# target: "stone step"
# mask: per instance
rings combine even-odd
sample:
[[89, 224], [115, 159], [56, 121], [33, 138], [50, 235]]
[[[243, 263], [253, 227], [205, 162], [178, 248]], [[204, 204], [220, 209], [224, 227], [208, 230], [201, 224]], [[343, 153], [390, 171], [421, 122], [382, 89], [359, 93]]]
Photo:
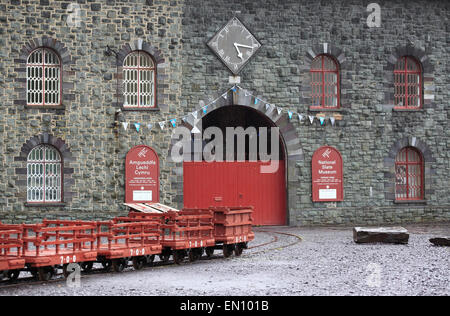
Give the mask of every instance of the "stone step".
[[430, 239], [430, 242], [437, 246], [450, 246], [450, 237], [435, 237]]
[[374, 228], [366, 227], [355, 227], [353, 230], [353, 238], [356, 243], [380, 243], [403, 244], [407, 244], [409, 240], [409, 233], [405, 228], [401, 227], [372, 227]]

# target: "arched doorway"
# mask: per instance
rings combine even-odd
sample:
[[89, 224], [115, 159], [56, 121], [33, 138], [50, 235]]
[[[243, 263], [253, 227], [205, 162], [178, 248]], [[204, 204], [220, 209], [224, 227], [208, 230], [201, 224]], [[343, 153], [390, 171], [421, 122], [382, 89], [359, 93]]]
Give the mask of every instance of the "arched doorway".
[[[260, 155], [256, 154], [256, 159], [252, 159], [252, 150], [249, 145], [249, 137], [245, 143], [245, 161], [237, 161], [237, 146], [235, 141], [235, 161], [226, 161], [226, 155], [224, 151], [223, 161], [207, 162], [184, 162], [183, 168], [184, 207], [190, 208], [195, 207], [205, 208], [212, 206], [254, 206], [254, 225], [284, 225], [288, 223], [287, 212], [287, 204], [286, 147], [282, 136], [280, 135], [279, 140], [278, 168], [272, 173], [261, 173], [261, 167], [270, 163], [262, 162]], [[202, 126], [203, 132], [209, 127], [218, 127], [223, 133], [224, 148], [227, 142], [226, 131], [227, 127], [242, 127], [244, 130], [253, 126], [258, 132], [260, 127], [266, 127], [268, 131], [267, 139], [268, 143], [267, 149], [271, 154], [272, 148], [270, 128], [277, 125], [265, 115], [256, 109], [244, 106], [231, 105], [229, 106], [221, 107], [211, 112], [202, 119]], [[261, 135], [257, 132], [257, 145]]]

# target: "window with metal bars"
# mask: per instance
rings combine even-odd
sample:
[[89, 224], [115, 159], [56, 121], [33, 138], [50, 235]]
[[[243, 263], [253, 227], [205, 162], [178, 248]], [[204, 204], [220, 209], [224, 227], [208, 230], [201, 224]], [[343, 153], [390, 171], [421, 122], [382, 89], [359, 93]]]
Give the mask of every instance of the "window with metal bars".
[[61, 202], [62, 184], [62, 161], [59, 152], [53, 147], [49, 145], [39, 145], [32, 149], [28, 156], [27, 163], [27, 202], [34, 203], [50, 203]]
[[395, 196], [396, 200], [423, 200], [424, 196], [423, 175], [423, 161], [422, 154], [414, 148], [410, 147], [405, 147], [397, 155], [395, 164], [396, 176], [396, 185]]
[[395, 108], [400, 109], [417, 109], [422, 107], [422, 68], [418, 61], [413, 57], [409, 56], [400, 57], [395, 66], [394, 75], [394, 81], [395, 89], [394, 96]]
[[340, 90], [339, 67], [337, 62], [333, 57], [326, 55], [319, 55], [312, 62], [310, 71], [311, 79], [311, 87], [312, 91], [311, 96], [312, 102], [311, 109], [335, 109], [340, 107]]
[[150, 55], [142, 51], [134, 51], [127, 56], [124, 61], [123, 68], [124, 100], [124, 108], [151, 108], [155, 107], [155, 88], [156, 74], [155, 63]]
[[54, 51], [46, 48], [38, 48], [29, 55], [27, 61], [27, 105], [34, 106], [47, 106], [45, 105], [56, 106], [61, 105], [61, 64], [60, 59]]

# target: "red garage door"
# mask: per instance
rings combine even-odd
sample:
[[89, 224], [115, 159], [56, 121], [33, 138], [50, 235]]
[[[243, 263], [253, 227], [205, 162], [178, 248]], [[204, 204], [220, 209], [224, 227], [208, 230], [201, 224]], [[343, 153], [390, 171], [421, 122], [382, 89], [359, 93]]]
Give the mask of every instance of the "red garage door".
[[286, 214], [286, 193], [285, 170], [284, 161], [280, 161], [278, 171], [274, 173], [270, 173], [264, 174], [260, 172], [260, 167], [268, 163], [256, 162], [215, 162], [211, 163], [203, 162], [184, 162], [184, 205], [187, 209], [196, 207], [205, 208], [212, 206], [254, 206], [254, 212], [253, 216], [255, 225], [285, 225], [287, 221]]

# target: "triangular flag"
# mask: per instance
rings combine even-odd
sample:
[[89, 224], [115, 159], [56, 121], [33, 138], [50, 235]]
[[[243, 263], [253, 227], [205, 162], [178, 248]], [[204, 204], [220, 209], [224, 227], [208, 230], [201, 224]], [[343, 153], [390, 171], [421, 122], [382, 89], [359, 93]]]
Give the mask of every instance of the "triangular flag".
[[302, 114], [298, 114], [299, 121], [301, 122], [303, 119], [303, 115]]
[[184, 122], [188, 121], [187, 120], [187, 117], [183, 117], [182, 120]]
[[254, 103], [256, 106], [258, 104], [259, 100], [258, 98], [255, 98]]
[[267, 111], [269, 109], [271, 105], [268, 103], [266, 103], [265, 107]]
[[154, 124], [149, 123], [148, 125], [147, 123], [147, 127], [150, 131], [152, 129], [153, 125]]
[[208, 105], [207, 107], [206, 105], [203, 109], [203, 114], [206, 114], [207, 112]]
[[176, 127], [176, 119], [174, 119], [170, 120], [171, 123], [173, 127]]
[[291, 118], [292, 120], [293, 112], [289, 110], [288, 112], [288, 116], [290, 120]]
[[134, 124], [137, 131], [138, 132], [139, 132], [141, 124], [140, 123], [136, 123]]
[[124, 130], [127, 130], [128, 126], [129, 123], [127, 122], [122, 122], [122, 124], [124, 128]]
[[159, 122], [159, 123], [161, 130], [163, 130], [165, 125], [165, 122]]
[[281, 114], [282, 110], [282, 108], [278, 107], [277, 106], [277, 110], [278, 114]]
[[330, 117], [330, 120], [333, 127], [335, 124], [335, 118], [334, 117]]
[[234, 92], [236, 92], [236, 87], [233, 87], [232, 90]]
[[193, 116], [196, 120], [198, 117], [198, 113], [199, 112], [195, 111], [193, 112], [192, 113]]
[[323, 125], [325, 120], [325, 118], [323, 117], [319, 117], [319, 118], [321, 125]]
[[221, 96], [225, 99], [227, 99], [227, 93], [225, 93]]
[[311, 123], [312, 125], [314, 121], [314, 116], [309, 116], [309, 119]]

